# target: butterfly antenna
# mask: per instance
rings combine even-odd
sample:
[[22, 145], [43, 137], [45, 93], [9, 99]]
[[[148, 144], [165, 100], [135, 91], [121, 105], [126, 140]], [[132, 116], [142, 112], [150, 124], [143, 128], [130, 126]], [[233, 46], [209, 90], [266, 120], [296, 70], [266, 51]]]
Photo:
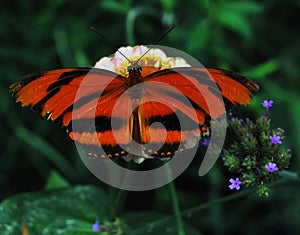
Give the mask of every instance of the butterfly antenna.
[[[90, 26], [91, 31], [92, 30], [109, 45], [112, 47], [114, 47], [114, 45], [103, 36], [94, 28], [96, 27]], [[129, 62], [132, 63], [120, 50], [116, 50]]]
[[174, 24], [171, 28], [166, 31], [154, 44], [135, 62], [138, 63], [149, 51], [156, 45], [165, 37], [176, 27], [176, 24]]

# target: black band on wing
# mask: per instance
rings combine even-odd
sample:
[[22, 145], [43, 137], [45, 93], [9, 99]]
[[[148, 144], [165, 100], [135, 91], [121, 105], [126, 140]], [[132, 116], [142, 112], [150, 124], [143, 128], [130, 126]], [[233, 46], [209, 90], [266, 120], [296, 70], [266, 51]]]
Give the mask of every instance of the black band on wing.
[[89, 73], [90, 69], [76, 69], [76, 70], [65, 72], [60, 75], [57, 81], [53, 83], [47, 88], [47, 92], [51, 92], [53, 90], [61, 87], [62, 86], [68, 85], [68, 84], [78, 77], [85, 75], [88, 73]]
[[257, 91], [259, 87], [258, 86], [255, 82], [252, 81], [248, 78], [240, 74], [236, 73], [226, 70], [221, 70], [224, 74], [225, 75], [237, 81], [243, 85], [248, 88], [249, 92], [250, 90], [252, 94], [253, 93]]
[[[124, 120], [120, 118], [115, 118], [111, 119], [111, 117], [103, 116], [98, 116], [94, 118], [82, 118], [78, 120], [72, 120], [72, 121], [66, 128], [70, 131], [75, 131], [79, 133], [88, 132], [92, 133], [93, 132], [99, 132], [103, 133], [104, 132], [112, 129], [111, 123], [113, 122], [114, 126], [114, 130], [117, 130], [122, 128], [124, 124]], [[76, 130], [73, 130], [73, 126], [76, 126]]]

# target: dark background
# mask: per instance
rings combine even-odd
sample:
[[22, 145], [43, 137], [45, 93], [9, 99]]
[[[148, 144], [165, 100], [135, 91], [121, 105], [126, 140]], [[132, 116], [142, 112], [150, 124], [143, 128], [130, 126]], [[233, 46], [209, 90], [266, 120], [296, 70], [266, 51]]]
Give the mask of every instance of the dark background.
[[[41, 1], [32, 0], [22, 1], [1, 0], [0, 17], [0, 69], [1, 73], [0, 86], [0, 199], [3, 200], [20, 193], [43, 190], [52, 172], [57, 172], [69, 185], [93, 184], [109, 193], [112, 189], [99, 181], [84, 167], [72, 143], [66, 139], [66, 134], [59, 126], [43, 120], [35, 113], [16, 105], [9, 91], [10, 84], [19, 80], [25, 75], [35, 72], [67, 67], [91, 66], [100, 58], [111, 54], [121, 46], [129, 45], [152, 44], [176, 21], [177, 27], [159, 44], [179, 49], [190, 54], [206, 66], [227, 69], [245, 74], [258, 82], [261, 88], [249, 107], [239, 109], [238, 115], [244, 117], [248, 115], [252, 118], [264, 115], [264, 110], [260, 104], [264, 99], [275, 100], [270, 115], [273, 127], [280, 127], [285, 130], [286, 138], [284, 145], [292, 148], [293, 156], [290, 171], [298, 173], [300, 168], [298, 156], [300, 152], [300, 98], [299, 94], [300, 82], [300, 32], [300, 2], [296, 0], [236, 1], [229, 0], [209, 1], [190, 0], [182, 1], [169, 0], [145, 1], [98, 1], [94, 0], [80, 1], [57, 0]], [[238, 199], [227, 202], [214, 204], [184, 220], [195, 227], [199, 234], [266, 234], [280, 233], [297, 234], [300, 230], [300, 190], [298, 181], [287, 181], [283, 184], [278, 184], [272, 189], [270, 198], [260, 198], [252, 191]], [[199, 165], [192, 166], [174, 182], [182, 211], [234, 193], [228, 190], [228, 182], [230, 175], [219, 164], [207, 175], [199, 179], [196, 173]], [[128, 192], [120, 213], [138, 210], [152, 210], [163, 213], [172, 214], [167, 186], [154, 191], [142, 192]], [[90, 24], [95, 26], [100, 33], [108, 39], [113, 47], [108, 45], [89, 29]]]

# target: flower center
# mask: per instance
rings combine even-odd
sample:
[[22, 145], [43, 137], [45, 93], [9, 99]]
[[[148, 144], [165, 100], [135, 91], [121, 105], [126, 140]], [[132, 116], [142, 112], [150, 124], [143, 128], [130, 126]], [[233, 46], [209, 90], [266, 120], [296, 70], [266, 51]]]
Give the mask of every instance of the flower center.
[[[156, 68], [156, 70], [159, 70], [171, 68], [172, 66], [171, 62], [168, 60], [164, 60], [160, 57], [155, 55], [156, 54], [150, 54], [142, 57], [142, 59], [140, 59], [140, 56], [131, 56], [128, 58], [129, 60], [127, 60], [122, 63], [118, 66], [116, 68], [116, 72], [121, 75], [128, 78], [129, 74], [127, 70], [127, 69], [131, 64], [129, 61], [134, 61], [138, 61], [139, 60], [138, 64], [143, 67], [147, 66]], [[143, 76], [148, 75], [143, 73]]]

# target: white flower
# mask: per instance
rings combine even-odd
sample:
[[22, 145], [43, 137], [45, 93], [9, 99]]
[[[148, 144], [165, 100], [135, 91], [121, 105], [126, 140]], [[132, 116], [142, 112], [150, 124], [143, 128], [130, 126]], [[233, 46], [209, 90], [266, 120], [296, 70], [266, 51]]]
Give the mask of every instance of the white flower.
[[[117, 73], [121, 75], [126, 77], [128, 76], [127, 67], [131, 64], [130, 62], [139, 60], [139, 64], [142, 66], [151, 66], [159, 70], [178, 67], [190, 67], [190, 65], [183, 59], [179, 57], [168, 57], [161, 49], [153, 48], [149, 49], [147, 46], [139, 45], [141, 46], [129, 47], [131, 46], [122, 47], [117, 51], [113, 57], [103, 57], [96, 63], [94, 67], [109, 70]], [[144, 76], [148, 74], [142, 74]]]

